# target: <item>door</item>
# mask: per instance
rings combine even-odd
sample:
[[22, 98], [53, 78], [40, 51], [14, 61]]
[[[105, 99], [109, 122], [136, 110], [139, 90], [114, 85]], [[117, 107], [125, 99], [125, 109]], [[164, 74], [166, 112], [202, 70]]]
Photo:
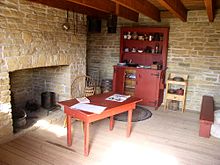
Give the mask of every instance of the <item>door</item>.
[[137, 69], [136, 76], [136, 81], [135, 96], [143, 99], [142, 104], [150, 106], [157, 106], [158, 100], [159, 82], [160, 76], [160, 72], [159, 72], [155, 70]]
[[124, 89], [125, 73], [125, 69], [122, 67], [114, 66], [113, 81], [113, 91], [117, 93], [122, 94], [124, 93]]

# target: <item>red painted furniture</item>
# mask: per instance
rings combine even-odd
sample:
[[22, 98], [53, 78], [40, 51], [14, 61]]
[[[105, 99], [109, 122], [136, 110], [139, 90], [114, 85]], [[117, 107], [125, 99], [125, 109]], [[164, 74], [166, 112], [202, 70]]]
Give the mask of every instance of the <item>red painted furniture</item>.
[[200, 115], [200, 125], [199, 136], [209, 138], [210, 136], [211, 125], [213, 124], [214, 120], [214, 102], [213, 97], [209, 96], [203, 96], [202, 101], [202, 103]]
[[[119, 93], [131, 95], [140, 98], [142, 98], [143, 101], [139, 103], [141, 104], [154, 107], [159, 107], [163, 101], [164, 81], [164, 72], [160, 70], [153, 70], [149, 69], [137, 68], [122, 66], [114, 66], [113, 83], [113, 91]], [[131, 79], [127, 77], [127, 76], [132, 69], [136, 77], [135, 79]], [[126, 83], [130, 81], [133, 81], [132, 86]]]
[[[128, 94], [144, 99], [140, 104], [151, 106], [157, 108], [160, 106], [163, 101], [164, 90], [165, 86], [165, 74], [167, 66], [167, 58], [168, 40], [168, 36], [169, 28], [165, 28], [139, 27], [134, 28], [126, 27], [121, 28], [120, 49], [120, 63], [125, 62], [125, 61], [140, 65], [146, 68], [139, 68], [128, 66], [114, 66], [113, 83], [113, 91], [124, 94]], [[136, 32], [139, 37], [142, 36], [140, 39], [128, 39], [127, 36], [128, 33], [132, 35]], [[127, 77], [131, 72], [127, 70], [134, 70], [136, 78], [132, 80]], [[154, 36], [153, 40], [149, 40], [149, 36]], [[157, 65], [154, 65], [155, 63], [160, 64], [161, 68], [157, 67]], [[132, 86], [128, 85], [130, 81], [132, 81]], [[156, 46], [160, 50], [156, 52]], [[141, 49], [144, 52], [140, 52]]]
[[131, 132], [131, 127], [132, 113], [136, 106], [136, 103], [141, 101], [143, 100], [135, 97], [131, 97], [126, 100], [123, 102], [117, 102], [105, 100], [108, 97], [114, 94], [115, 93], [109, 92], [111, 93], [106, 93], [98, 95], [95, 95], [88, 97], [91, 103], [91, 104], [96, 105], [108, 107], [100, 114], [96, 114], [84, 111], [76, 110], [71, 109], [70, 107], [79, 102], [75, 99], [64, 101], [58, 103], [64, 106], [64, 112], [66, 113], [67, 117], [67, 142], [68, 146], [71, 146], [72, 142], [71, 123], [71, 118], [75, 118], [79, 120], [83, 121], [84, 127], [84, 155], [88, 157], [89, 151], [89, 127], [90, 123], [99, 120], [109, 117], [110, 117], [110, 130], [112, 130], [114, 126], [114, 115], [128, 111], [127, 135], [127, 137], [129, 137]]

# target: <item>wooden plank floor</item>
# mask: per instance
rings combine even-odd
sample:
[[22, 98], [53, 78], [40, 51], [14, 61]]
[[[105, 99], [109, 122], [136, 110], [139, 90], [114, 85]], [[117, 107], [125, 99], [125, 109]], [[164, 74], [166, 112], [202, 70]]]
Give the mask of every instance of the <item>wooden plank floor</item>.
[[126, 139], [126, 123], [122, 122], [116, 121], [113, 131], [109, 131], [108, 123], [108, 119], [93, 123], [91, 126], [90, 147], [90, 153], [88, 157], [84, 157], [83, 152], [83, 136], [81, 123], [78, 121], [73, 122], [74, 133], [73, 134], [73, 143], [72, 147], [66, 147], [66, 130], [62, 127], [63, 119], [52, 124], [48, 124], [46, 121], [42, 122], [44, 127], [28, 133], [10, 142], [0, 145], [0, 164], [19, 165], [30, 165], [35, 164], [46, 165], [50, 164], [61, 165], [92, 165], [133, 164], [151, 164], [155, 165], [159, 164], [180, 165], [220, 165], [220, 139], [212, 137], [210, 138], [203, 138], [198, 136], [199, 124], [199, 114], [195, 112], [187, 112], [183, 113], [179, 112], [156, 110], [158, 111], [152, 111], [154, 115], [149, 119], [144, 121], [133, 123], [133, 129], [130, 137]]

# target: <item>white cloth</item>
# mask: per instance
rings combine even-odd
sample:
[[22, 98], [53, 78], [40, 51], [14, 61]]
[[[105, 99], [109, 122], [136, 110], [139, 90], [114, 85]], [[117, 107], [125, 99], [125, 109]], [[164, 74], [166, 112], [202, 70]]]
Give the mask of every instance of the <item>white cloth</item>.
[[214, 123], [216, 124], [220, 124], [220, 110], [215, 110], [214, 113]]
[[215, 138], [220, 138], [220, 124], [214, 124], [216, 123], [212, 124], [211, 128], [211, 132], [210, 132], [212, 136], [217, 137]]
[[215, 112], [214, 110], [214, 122], [211, 127], [211, 131], [210, 134], [215, 137], [218, 138], [220, 138], [220, 110], [216, 110]]

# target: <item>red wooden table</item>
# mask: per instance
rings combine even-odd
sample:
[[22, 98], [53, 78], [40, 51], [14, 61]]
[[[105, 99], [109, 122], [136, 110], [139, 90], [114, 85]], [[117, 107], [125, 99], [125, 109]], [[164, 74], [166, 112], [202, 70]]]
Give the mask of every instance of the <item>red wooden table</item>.
[[89, 151], [89, 129], [90, 123], [99, 120], [109, 117], [110, 117], [110, 130], [112, 130], [114, 126], [114, 115], [122, 113], [126, 111], [128, 111], [127, 132], [127, 137], [129, 137], [131, 132], [131, 127], [132, 113], [136, 106], [136, 103], [141, 101], [143, 100], [135, 97], [131, 97], [126, 100], [122, 102], [118, 102], [106, 100], [105, 99], [110, 96], [114, 94], [115, 93], [109, 92], [111, 93], [106, 93], [98, 95], [95, 95], [88, 97], [90, 101], [90, 104], [102, 106], [107, 107], [101, 114], [97, 114], [84, 111], [71, 109], [70, 107], [79, 102], [75, 99], [73, 99], [65, 101], [59, 102], [60, 104], [64, 106], [64, 112], [66, 113], [67, 117], [67, 145], [70, 146], [72, 145], [71, 121], [72, 118], [78, 119], [82, 121], [83, 121], [84, 127], [84, 155], [88, 157]]

